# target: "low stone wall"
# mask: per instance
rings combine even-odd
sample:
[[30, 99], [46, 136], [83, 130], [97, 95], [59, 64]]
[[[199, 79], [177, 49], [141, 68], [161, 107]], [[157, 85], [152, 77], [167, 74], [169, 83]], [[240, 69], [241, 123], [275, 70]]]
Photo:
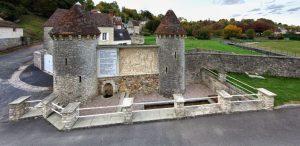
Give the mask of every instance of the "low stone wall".
[[218, 79], [211, 76], [207, 71], [203, 70], [202, 69], [201, 74], [202, 79], [201, 81], [213, 91], [217, 92], [219, 90], [223, 90], [229, 93], [230, 94], [234, 95], [237, 94], [246, 94], [245, 92], [234, 86], [229, 83], [225, 82], [225, 81], [223, 82]]
[[228, 72], [238, 72], [242, 73], [247, 72], [254, 74], [257, 73], [263, 75], [263, 74], [276, 76], [291, 77], [300, 77], [300, 58], [284, 57], [257, 56], [247, 55], [236, 55], [220, 53], [186, 53], [186, 73], [187, 79], [193, 79], [198, 77], [194, 75], [199, 74], [201, 68], [205, 67], [209, 69]]
[[46, 50], [37, 50], [39, 51], [35, 51], [33, 55], [33, 60], [34, 66], [40, 69], [40, 70], [44, 70], [44, 56], [46, 52]]
[[9, 48], [10, 48], [22, 45], [22, 43], [21, 38], [6, 38], [4, 39], [0, 39], [0, 51], [5, 50]]
[[140, 45], [144, 44], [144, 36], [140, 35], [132, 35], [130, 36], [131, 38], [132, 43], [131, 41], [132, 44], [136, 44]]
[[109, 82], [107, 81], [114, 82], [114, 83], [119, 92], [130, 92], [131, 95], [133, 95], [139, 92], [143, 92], [145, 94], [149, 94], [154, 92], [158, 92], [159, 77], [158, 74], [147, 74], [143, 75], [135, 75], [121, 76], [111, 77], [99, 78], [98, 81], [98, 90], [100, 95], [102, 92], [102, 88], [103, 84]]

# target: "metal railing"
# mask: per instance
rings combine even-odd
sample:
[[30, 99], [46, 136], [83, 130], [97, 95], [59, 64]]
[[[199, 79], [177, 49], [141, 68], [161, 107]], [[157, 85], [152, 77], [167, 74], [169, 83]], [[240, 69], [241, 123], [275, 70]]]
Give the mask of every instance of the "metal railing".
[[[226, 82], [227, 82], [233, 85], [234, 86], [235, 86], [248, 93], [254, 94], [256, 93], [257, 89], [257, 88], [254, 87], [233, 77], [227, 74], [226, 77]], [[206, 68], [203, 68], [207, 71], [213, 75], [213, 77], [218, 78], [219, 78], [219, 77], [218, 73]], [[255, 92], [253, 92], [254, 90]]]

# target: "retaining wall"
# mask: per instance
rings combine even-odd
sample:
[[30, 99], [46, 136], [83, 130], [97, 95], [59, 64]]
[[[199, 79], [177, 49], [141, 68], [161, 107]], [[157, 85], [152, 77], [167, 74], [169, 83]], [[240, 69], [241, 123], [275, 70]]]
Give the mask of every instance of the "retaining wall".
[[9, 48], [10, 48], [22, 45], [22, 43], [21, 38], [3, 38], [1, 39], [0, 40], [0, 51], [5, 50]]
[[200, 75], [199, 76], [200, 69], [204, 67], [215, 70], [227, 72], [238, 72], [242, 73], [247, 72], [254, 74], [254, 73], [272, 75], [272, 76], [295, 77], [300, 77], [300, 58], [284, 57], [259, 56], [245, 55], [236, 55], [221, 53], [200, 53], [186, 53], [186, 75], [188, 80], [190, 81], [194, 79], [199, 79]]

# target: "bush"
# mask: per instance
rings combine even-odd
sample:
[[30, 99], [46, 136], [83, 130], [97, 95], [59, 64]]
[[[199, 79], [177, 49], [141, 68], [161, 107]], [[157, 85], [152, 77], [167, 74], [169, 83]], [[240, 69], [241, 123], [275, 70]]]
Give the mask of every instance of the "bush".
[[247, 31], [245, 32], [248, 39], [254, 39], [255, 35], [255, 30], [253, 29], [247, 29], [249, 30], [245, 30]]
[[288, 33], [284, 36], [290, 39], [291, 40], [300, 40], [300, 35], [298, 34], [292, 33]]
[[269, 37], [273, 35], [273, 31], [271, 30], [267, 30], [263, 32], [263, 36], [265, 37]]
[[207, 27], [203, 27], [199, 29], [194, 29], [193, 32], [193, 36], [198, 39], [201, 39], [206, 40], [210, 39], [211, 35], [211, 30]]
[[242, 34], [242, 30], [241, 28], [236, 26], [237, 25], [227, 25], [224, 29], [224, 36], [226, 39], [230, 39], [230, 37], [236, 37], [240, 36], [241, 32]]

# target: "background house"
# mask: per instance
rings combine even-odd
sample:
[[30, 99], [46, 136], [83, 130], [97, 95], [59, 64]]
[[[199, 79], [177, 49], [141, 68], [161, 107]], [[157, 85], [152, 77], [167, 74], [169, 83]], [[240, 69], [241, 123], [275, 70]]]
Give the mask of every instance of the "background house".
[[127, 24], [127, 29], [130, 35], [139, 35], [141, 30], [140, 23], [139, 21], [135, 20], [129, 20]]
[[0, 50], [4, 50], [9, 48], [22, 45], [22, 42], [21, 37], [23, 37], [23, 28], [20, 27], [16, 24], [12, 22], [3, 20], [4, 19], [0, 18]]

